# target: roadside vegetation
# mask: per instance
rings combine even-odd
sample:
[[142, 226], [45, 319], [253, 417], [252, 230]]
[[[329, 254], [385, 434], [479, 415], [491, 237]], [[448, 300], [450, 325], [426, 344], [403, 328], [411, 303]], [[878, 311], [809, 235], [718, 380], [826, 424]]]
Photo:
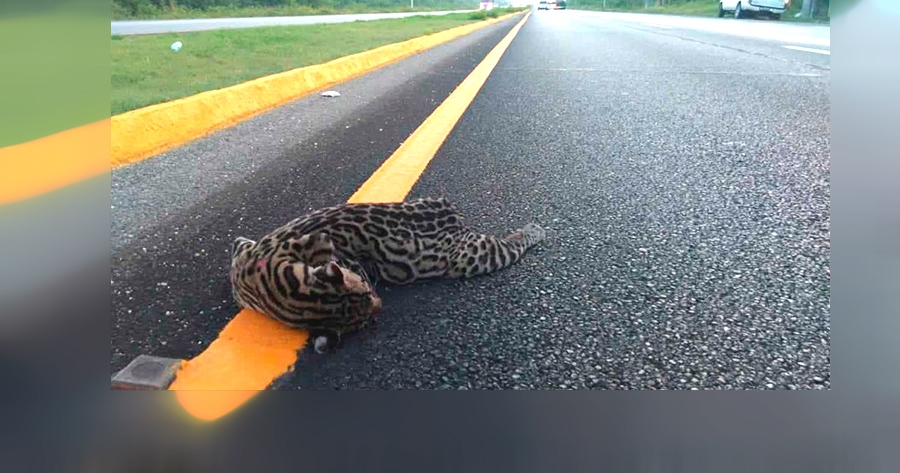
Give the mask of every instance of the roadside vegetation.
[[[111, 37], [111, 113], [115, 115], [131, 110], [237, 84], [268, 75], [310, 65], [323, 63], [344, 56], [494, 17], [524, 9], [496, 9], [476, 18], [472, 13], [460, 13], [437, 16], [418, 15], [406, 18], [317, 25], [285, 26], [148, 35]], [[176, 40], [183, 43], [181, 50], [176, 53], [169, 48]]]
[[483, 10], [474, 11], [469, 13], [469, 18], [473, 20], [483, 20], [489, 18], [496, 18], [502, 15], [518, 11], [522, 11], [527, 8], [499, 8], [487, 11]]
[[[575, 0], [567, 3], [568, 9], [576, 9], [602, 11], [644, 13], [707, 17], [718, 17], [718, 0], [651, 0], [647, 2], [643, 0]], [[828, 4], [830, 0], [817, 0], [818, 13], [812, 18], [794, 18], [800, 11], [803, 0], [791, 0], [790, 6], [783, 15], [781, 21], [798, 22], [826, 23], [830, 21], [828, 14]], [[842, 2], [842, 6], [848, 3], [855, 3], [855, 0], [848, 2]], [[645, 6], [648, 2], [650, 6]]]
[[479, 0], [413, 0], [414, 7], [410, 8], [410, 0], [111, 0], [111, 20], [210, 18], [273, 16], [290, 16], [402, 12], [454, 10], [470, 10], [479, 8]]

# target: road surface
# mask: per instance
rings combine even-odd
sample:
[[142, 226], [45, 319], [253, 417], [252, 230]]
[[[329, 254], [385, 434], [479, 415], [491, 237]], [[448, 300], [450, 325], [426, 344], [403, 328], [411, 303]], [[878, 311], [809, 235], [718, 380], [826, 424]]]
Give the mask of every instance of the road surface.
[[418, 15], [443, 15], [451, 13], [467, 12], [472, 10], [390, 13], [362, 14], [294, 16], [268, 17], [230, 18], [200, 19], [168, 20], [145, 20], [111, 21], [111, 35], [126, 35], [149, 34], [225, 29], [247, 28], [267, 26], [290, 25], [306, 25], [328, 23], [337, 23], [359, 21], [367, 21], [392, 18], [399, 18]]
[[[821, 389], [830, 387], [830, 128], [830, 55], [787, 46], [824, 51], [830, 47], [814, 41], [733, 34], [736, 29], [768, 28], [769, 23], [711, 18], [722, 30], [676, 26], [679, 19], [653, 15], [653, 24], [628, 16], [569, 11], [534, 12], [408, 197], [445, 196], [456, 202], [474, 229], [502, 235], [533, 221], [545, 226], [550, 238], [507, 271], [467, 281], [436, 281], [405, 287], [379, 287], [385, 303], [377, 328], [347, 337], [339, 353], [321, 356], [305, 349], [293, 374], [278, 389]], [[227, 281], [230, 242], [238, 235], [257, 237], [312, 209], [344, 202], [452, 91], [515, 24], [511, 19], [340, 85], [338, 99], [309, 96], [198, 141], [112, 173], [111, 374], [142, 353], [188, 359], [203, 351], [236, 312]]]
[[646, 26], [665, 29], [690, 30], [706, 31], [716, 33], [779, 41], [785, 43], [799, 43], [826, 47], [830, 47], [830, 27], [821, 25], [772, 21], [763, 21], [755, 19], [726, 19], [631, 13], [591, 12], [592, 17], [600, 20], [636, 23]]

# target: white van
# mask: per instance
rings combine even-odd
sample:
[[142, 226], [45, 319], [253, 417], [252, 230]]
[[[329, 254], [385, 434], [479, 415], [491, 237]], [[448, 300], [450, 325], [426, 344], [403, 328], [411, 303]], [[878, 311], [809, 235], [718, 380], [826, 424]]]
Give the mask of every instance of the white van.
[[720, 0], [718, 8], [718, 16], [723, 17], [726, 12], [733, 12], [735, 18], [745, 18], [751, 14], [756, 15], [767, 15], [775, 19], [780, 19], [790, 0]]

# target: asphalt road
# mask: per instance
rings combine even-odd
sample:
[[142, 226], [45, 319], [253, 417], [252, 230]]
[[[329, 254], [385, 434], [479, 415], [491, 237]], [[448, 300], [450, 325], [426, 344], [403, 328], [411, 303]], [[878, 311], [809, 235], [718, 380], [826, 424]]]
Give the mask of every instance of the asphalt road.
[[392, 13], [328, 15], [262, 17], [201, 19], [167, 20], [145, 20], [111, 21], [111, 35], [126, 35], [149, 34], [225, 29], [250, 28], [255, 27], [285, 25], [304, 25], [361, 21], [367, 21], [392, 18], [399, 18], [418, 15], [441, 15], [452, 13], [467, 12], [472, 10], [451, 11]]
[[[408, 197], [445, 196], [456, 202], [474, 229], [503, 235], [533, 221], [547, 228], [550, 238], [508, 271], [467, 281], [434, 281], [403, 288], [380, 286], [385, 305], [377, 327], [347, 338], [339, 353], [321, 356], [307, 349], [300, 356], [296, 373], [275, 386], [280, 389], [664, 389], [826, 389], [830, 387], [830, 128], [830, 55], [784, 47], [803, 43], [684, 27], [659, 28], [622, 16], [571, 11], [534, 12]], [[515, 24], [510, 20], [337, 86], [338, 99], [309, 96], [244, 123], [112, 174], [112, 218], [111, 374], [142, 353], [188, 359], [202, 351], [238, 310], [231, 300], [227, 278], [228, 250], [235, 235], [257, 237], [312, 209], [345, 201]], [[725, 26], [745, 22], [715, 18]]]
[[762, 19], [725, 19], [696, 17], [632, 13], [586, 12], [580, 13], [589, 15], [594, 19], [609, 21], [636, 23], [661, 29], [693, 30], [706, 31], [721, 34], [773, 40], [788, 44], [797, 43], [825, 47], [830, 47], [830, 27], [823, 25], [769, 21]]

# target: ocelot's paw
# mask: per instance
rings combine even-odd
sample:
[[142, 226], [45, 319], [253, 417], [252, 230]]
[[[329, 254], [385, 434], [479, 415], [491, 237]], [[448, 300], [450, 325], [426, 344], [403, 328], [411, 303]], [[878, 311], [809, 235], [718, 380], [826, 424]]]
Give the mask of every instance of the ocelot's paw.
[[339, 337], [332, 334], [319, 333], [313, 335], [314, 342], [313, 345], [316, 353], [321, 354], [332, 352], [337, 346], [339, 342]]
[[546, 239], [546, 232], [543, 228], [536, 224], [531, 223], [525, 226], [521, 231], [529, 246], [536, 244]]

